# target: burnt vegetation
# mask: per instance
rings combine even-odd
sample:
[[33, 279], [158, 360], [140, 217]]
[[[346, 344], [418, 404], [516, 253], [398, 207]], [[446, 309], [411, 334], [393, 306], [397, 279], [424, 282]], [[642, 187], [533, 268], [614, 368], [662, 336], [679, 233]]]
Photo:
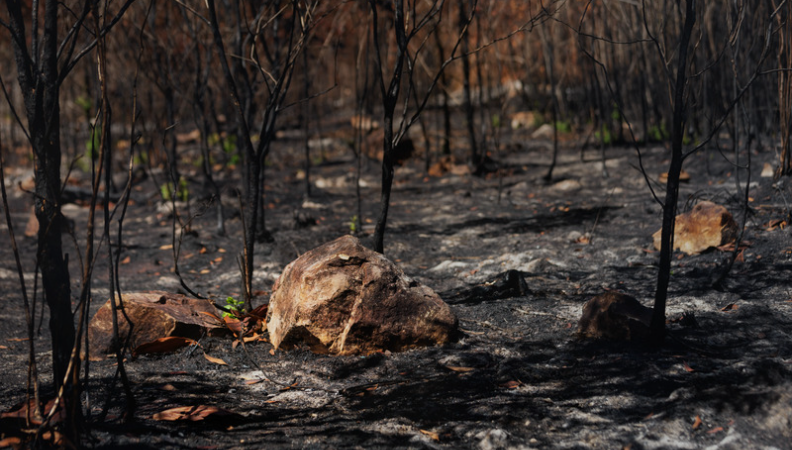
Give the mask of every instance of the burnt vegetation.
[[[651, 406], [591, 404], [605, 420], [631, 425], [653, 414], [689, 417], [693, 433], [707, 410], [715, 432], [689, 438], [697, 444], [719, 442], [715, 416], [726, 410], [745, 417], [738, 426], [755, 426], [763, 406], [790, 403], [790, 306], [789, 177], [792, 171], [792, 2], [788, 0], [637, 0], [633, 1], [373, 0], [171, 1], [7, 0], [0, 11], [0, 153], [4, 222], [0, 353], [14, 354], [14, 374], [0, 391], [0, 408], [14, 411], [0, 418], [0, 445], [69, 447], [135, 445], [121, 435], [148, 436], [145, 445], [161, 447], [165, 406], [190, 404], [183, 396], [189, 388], [206, 403], [229, 386], [214, 385], [211, 370], [189, 358], [197, 346], [235, 363], [217, 384], [255, 367], [274, 390], [311, 391], [336, 400], [265, 412], [260, 404], [241, 416], [227, 411], [245, 401], [223, 397], [219, 409], [184, 413], [227, 430], [237, 426], [260, 445], [318, 445], [317, 436], [337, 436], [323, 443], [329, 447], [518, 445], [554, 447], [556, 436], [570, 446], [604, 427], [587, 412], [564, 417], [582, 396], [601, 398], [626, 392]], [[406, 269], [459, 311], [464, 337], [447, 352], [437, 349], [332, 360], [297, 350], [287, 356], [269, 355], [268, 343], [250, 341], [228, 324], [234, 340], [206, 336], [168, 360], [139, 360], [123, 334], [127, 314], [111, 301], [112, 361], [90, 361], [89, 318], [109, 298], [131, 291], [166, 290], [214, 302], [219, 316], [261, 310], [279, 273], [289, 261], [322, 243], [349, 232]], [[645, 328], [627, 348], [574, 340], [574, 328], [584, 301], [604, 290], [625, 290], [653, 309]], [[675, 219], [703, 199], [726, 205], [738, 228], [734, 241], [692, 257], [674, 250]], [[579, 448], [647, 447], [647, 437], [625, 433]], [[692, 297], [718, 301], [715, 311], [737, 315], [731, 334]], [[782, 446], [790, 431], [764, 423], [768, 445]], [[669, 372], [682, 353], [694, 382]], [[394, 422], [356, 429], [354, 423], [378, 420], [384, 409]], [[153, 386], [169, 386], [170, 402], [158, 406]], [[741, 371], [735, 368], [746, 351], [757, 357]], [[664, 373], [656, 383], [645, 377], [647, 366]], [[499, 426], [483, 431], [470, 425], [491, 419]], [[735, 398], [723, 394], [730, 384], [744, 387]], [[270, 422], [290, 431], [261, 431]], [[619, 371], [621, 357], [637, 374]], [[208, 445], [210, 434], [188, 445]], [[535, 331], [518, 334], [518, 323]], [[669, 395], [691, 402], [680, 407]], [[657, 251], [650, 235], [659, 230]]]

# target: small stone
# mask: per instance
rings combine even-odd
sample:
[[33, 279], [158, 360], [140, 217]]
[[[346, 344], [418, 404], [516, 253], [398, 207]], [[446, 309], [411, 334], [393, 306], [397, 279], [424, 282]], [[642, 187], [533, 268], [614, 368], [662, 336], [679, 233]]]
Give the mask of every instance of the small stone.
[[565, 192], [580, 190], [583, 187], [579, 181], [572, 179], [566, 179], [554, 184], [551, 188], [556, 191]]
[[[737, 225], [729, 211], [724, 207], [708, 201], [704, 201], [697, 204], [690, 212], [678, 215], [675, 221], [674, 250], [680, 250], [688, 255], [697, 254], [713, 247], [718, 247], [735, 241], [738, 231]], [[662, 228], [653, 235], [655, 249], [660, 250]]]
[[773, 167], [770, 163], [764, 163], [763, 168], [760, 175], [763, 178], [773, 178], [775, 173], [775, 171]]
[[583, 307], [583, 312], [578, 324], [577, 335], [581, 338], [624, 340], [639, 340], [647, 338], [653, 310], [644, 306], [635, 298], [626, 294], [609, 291], [590, 299]]

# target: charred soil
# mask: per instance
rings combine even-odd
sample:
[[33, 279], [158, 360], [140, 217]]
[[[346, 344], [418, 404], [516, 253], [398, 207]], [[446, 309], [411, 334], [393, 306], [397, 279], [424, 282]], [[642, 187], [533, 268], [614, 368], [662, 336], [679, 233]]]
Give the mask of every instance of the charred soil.
[[[546, 143], [528, 146], [514, 144], [493, 159], [500, 161], [500, 174], [426, 176], [421, 160], [413, 159], [397, 169], [384, 253], [409, 275], [439, 292], [459, 317], [463, 335], [455, 344], [406, 352], [337, 357], [315, 355], [304, 349], [271, 352], [272, 346], [262, 340], [233, 348], [231, 338], [206, 337], [196, 346], [170, 354], [126, 359], [137, 407], [132, 423], [122, 423], [125, 405], [113, 358], [89, 363], [90, 377], [84, 396], [91, 423], [87, 448], [213, 449], [276, 448], [633, 448], [787, 448], [792, 437], [792, 242], [786, 224], [792, 192], [788, 184], [759, 176], [763, 163], [774, 161], [772, 152], [753, 153], [744, 247], [720, 290], [712, 287], [732, 253], [714, 248], [695, 256], [675, 254], [668, 312], [669, 337], [662, 347], [576, 340], [575, 328], [586, 300], [609, 289], [627, 293], [652, 306], [658, 259], [651, 236], [660, 227], [661, 211], [639, 170], [635, 150], [614, 147], [606, 153], [607, 178], [600, 161], [570, 144], [563, 146], [552, 183], [542, 181], [551, 158]], [[176, 245], [183, 281], [193, 290], [220, 301], [243, 292], [237, 260], [242, 248], [241, 222], [230, 190], [226, 189], [227, 234], [214, 234], [214, 215], [197, 201], [179, 207], [183, 220], [193, 219], [180, 242], [168, 205], [160, 202], [154, 182], [141, 182], [125, 219], [119, 274], [122, 289], [184, 291], [172, 269]], [[350, 223], [357, 214], [352, 153], [339, 152], [311, 169], [312, 195], [306, 198], [298, 161], [290, 161], [289, 141], [276, 147], [266, 178], [266, 222], [275, 242], [257, 245], [254, 307], [267, 301], [271, 286], [285, 265], [307, 250], [351, 231]], [[5, 371], [0, 380], [0, 410], [7, 410], [26, 398], [27, 344], [22, 302], [10, 245], [3, 245], [0, 283], [4, 307], [0, 314], [0, 353]], [[705, 199], [724, 205], [742, 224], [745, 176], [717, 154], [693, 154], [684, 166], [692, 178], [681, 187], [682, 211]], [[379, 198], [379, 164], [363, 162], [362, 187], [362, 226], [353, 230], [369, 245]], [[218, 407], [235, 414], [209, 416], [199, 421], [155, 421], [155, 415], [174, 407]], [[665, 189], [657, 180], [667, 166], [668, 151], [658, 146], [643, 149], [643, 163], [654, 189]], [[35, 342], [43, 385], [48, 385], [50, 359], [46, 312]], [[109, 296], [106, 256], [95, 268], [93, 313]], [[525, 283], [503, 295], [486, 295], [486, 284], [513, 270]], [[30, 198], [18, 191], [11, 205], [18, 237], [29, 214]], [[35, 239], [20, 238], [29, 290], [34, 288]], [[65, 210], [81, 239], [88, 208], [71, 205]], [[96, 419], [106, 404], [110, 408], [104, 422]], [[230, 177], [219, 179], [228, 188], [239, 182]], [[208, 360], [202, 353], [224, 360], [225, 366]], [[78, 249], [70, 248], [70, 260], [77, 260]], [[197, 177], [190, 189], [201, 191]]]

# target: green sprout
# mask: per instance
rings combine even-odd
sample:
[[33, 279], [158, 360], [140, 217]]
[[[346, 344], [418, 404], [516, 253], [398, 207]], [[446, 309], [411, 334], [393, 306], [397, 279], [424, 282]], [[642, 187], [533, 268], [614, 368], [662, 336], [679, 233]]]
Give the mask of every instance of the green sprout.
[[572, 131], [572, 128], [570, 123], [566, 121], [555, 121], [555, 126], [558, 131], [562, 133], [568, 133]]
[[357, 215], [353, 215], [349, 223], [350, 234], [356, 234], [358, 230], [359, 226], [359, 224], [358, 226], [359, 220]]
[[495, 128], [500, 128], [501, 126], [501, 119], [499, 114], [493, 114], [491, 118], [492, 127]]
[[[176, 191], [176, 199], [183, 202], [187, 202], [189, 195], [188, 182], [184, 177], [180, 177], [178, 185], [178, 189]], [[172, 200], [173, 184], [172, 182], [168, 182], [160, 185], [160, 191], [162, 198], [166, 201]]]
[[75, 100], [75, 104], [82, 109], [85, 115], [89, 117], [93, 104], [90, 98], [80, 95]]
[[659, 127], [655, 125], [650, 126], [648, 133], [650, 138], [654, 141], [662, 141], [667, 140], [670, 136], [666, 128], [665, 123], [661, 123]]
[[600, 140], [603, 144], [610, 144], [612, 140], [612, 136], [610, 131], [608, 127], [604, 124], [601, 131], [596, 131], [595, 133], [595, 137]]
[[244, 300], [237, 300], [231, 296], [226, 297], [226, 307], [230, 312], [223, 312], [222, 317], [232, 317], [238, 316], [244, 313]]

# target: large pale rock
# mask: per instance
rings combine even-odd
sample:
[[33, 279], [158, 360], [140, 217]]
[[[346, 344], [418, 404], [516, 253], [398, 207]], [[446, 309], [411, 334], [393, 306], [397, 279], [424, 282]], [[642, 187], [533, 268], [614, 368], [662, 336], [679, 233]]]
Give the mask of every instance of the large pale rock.
[[[704, 201], [697, 204], [691, 211], [677, 216], [675, 221], [674, 250], [680, 250], [687, 254], [696, 254], [706, 250], [711, 247], [718, 247], [735, 241], [738, 233], [738, 227], [732, 216], [725, 207], [708, 201]], [[653, 235], [655, 249], [660, 250], [661, 246], [661, 229]]]
[[[176, 336], [197, 339], [208, 330], [222, 327], [216, 318], [216, 310], [211, 301], [191, 298], [183, 295], [158, 291], [122, 293], [120, 300], [115, 296], [117, 309], [123, 306], [125, 315], [133, 325], [128, 348], [133, 350], [143, 344], [150, 343], [164, 337]], [[110, 299], [97, 312], [89, 323], [88, 332], [91, 356], [98, 357], [113, 352], [113, 338], [112, 315]], [[129, 335], [130, 325], [118, 309], [119, 335], [123, 341]]]
[[531, 139], [553, 139], [555, 131], [553, 125], [546, 123], [542, 125], [531, 134]]
[[315, 352], [341, 355], [348, 354], [365, 354], [381, 350], [400, 351], [415, 347], [447, 343], [453, 339], [457, 330], [457, 319], [447, 304], [431, 289], [407, 278], [400, 269], [382, 255], [363, 247], [355, 237], [344, 236], [305, 253], [286, 267], [274, 287], [267, 316], [269, 339], [276, 348], [286, 349], [305, 343]]
[[641, 340], [647, 338], [653, 310], [642, 305], [638, 300], [631, 296], [616, 292], [609, 291], [591, 299], [584, 305], [583, 312], [578, 324], [577, 333], [579, 337], [584, 338], [621, 340]]

